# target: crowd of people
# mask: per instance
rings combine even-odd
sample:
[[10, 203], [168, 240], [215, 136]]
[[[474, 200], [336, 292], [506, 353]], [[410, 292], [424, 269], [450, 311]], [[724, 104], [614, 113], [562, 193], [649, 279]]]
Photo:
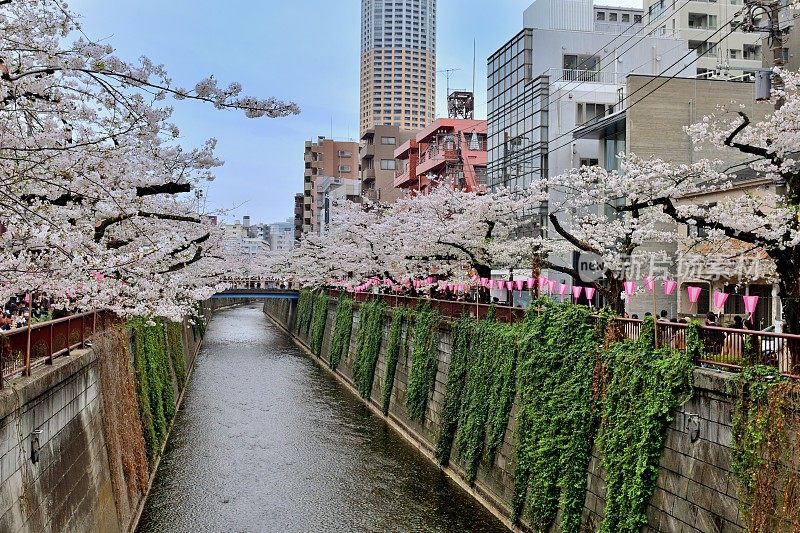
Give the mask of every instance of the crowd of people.
[[54, 309], [52, 299], [44, 295], [35, 295], [31, 298], [24, 295], [18, 295], [5, 303], [0, 318], [0, 330], [7, 331], [14, 329], [27, 327], [29, 318], [31, 323], [35, 323], [52, 319], [59, 312]]

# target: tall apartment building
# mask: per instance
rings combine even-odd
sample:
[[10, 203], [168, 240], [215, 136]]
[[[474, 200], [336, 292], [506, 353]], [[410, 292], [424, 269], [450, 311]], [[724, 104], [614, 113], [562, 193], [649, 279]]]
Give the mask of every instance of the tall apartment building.
[[763, 34], [758, 32], [746, 33], [738, 29], [729, 34], [731, 27], [723, 28], [743, 6], [743, 0], [717, 0], [713, 1], [693, 0], [644, 0], [645, 19], [651, 28], [661, 28], [677, 32], [690, 49], [696, 50], [700, 53], [706, 52], [697, 62], [697, 74], [707, 78], [722, 79], [741, 78], [748, 74], [752, 74], [762, 66], [762, 42]]
[[392, 125], [406, 129], [421, 129], [433, 121], [435, 114], [436, 76], [436, 0], [362, 0], [360, 88], [360, 134], [378, 125]]
[[317, 142], [305, 141], [304, 161], [305, 163], [304, 178], [303, 219], [302, 230], [303, 234], [311, 232], [319, 235], [321, 230], [320, 215], [324, 207], [320, 189], [320, 180], [324, 177], [358, 180], [358, 153], [359, 147], [358, 143], [350, 141], [338, 141], [319, 136]]
[[380, 125], [369, 129], [361, 136], [360, 161], [362, 195], [371, 200], [389, 204], [401, 197], [401, 191], [394, 186], [395, 175], [398, 166], [394, 154], [396, 148], [414, 138], [418, 130], [405, 130], [393, 125]]

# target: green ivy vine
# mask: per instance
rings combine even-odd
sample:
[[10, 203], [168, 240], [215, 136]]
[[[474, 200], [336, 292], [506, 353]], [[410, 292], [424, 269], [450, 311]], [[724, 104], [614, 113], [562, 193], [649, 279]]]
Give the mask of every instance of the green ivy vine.
[[179, 322], [167, 322], [167, 338], [168, 348], [179, 391], [184, 389], [186, 382], [186, 376], [185, 353], [183, 344], [182, 329], [183, 325]]
[[336, 313], [333, 332], [331, 336], [331, 347], [329, 359], [330, 367], [335, 370], [343, 358], [347, 356], [349, 348], [352, 329], [353, 313], [353, 300], [345, 296], [340, 296], [337, 303]]
[[166, 437], [168, 426], [175, 413], [175, 392], [173, 383], [168, 332], [164, 321], [160, 319], [136, 318], [129, 321], [129, 328], [133, 331], [134, 349], [134, 367], [146, 448], [149, 461], [154, 462]]
[[438, 312], [427, 307], [422, 307], [416, 312], [414, 333], [411, 354], [411, 368], [407, 385], [406, 408], [411, 419], [420, 423], [424, 421], [429, 395], [435, 384], [438, 356], [437, 352], [438, 344], [438, 328], [440, 321], [440, 316]]
[[394, 385], [397, 365], [401, 352], [405, 346], [405, 339], [403, 334], [404, 328], [404, 324], [410, 312], [406, 307], [397, 307], [393, 309], [386, 352], [386, 370], [381, 400], [382, 404], [382, 411], [385, 416], [389, 413], [392, 392]]
[[523, 323], [518, 351], [518, 370], [519, 408], [516, 421], [516, 432], [513, 513], [514, 519], [526, 517], [535, 531], [548, 531], [561, 509], [560, 531], [578, 531], [585, 497], [587, 468], [590, 459], [597, 418], [592, 385], [596, 358], [600, 340], [590, 321], [588, 308], [567, 303], [557, 304], [545, 297], [535, 302]]
[[296, 321], [298, 334], [299, 332], [307, 336], [309, 328], [311, 322], [314, 304], [314, 294], [308, 289], [301, 290], [297, 308], [297, 319]]
[[353, 380], [357, 389], [363, 398], [369, 399], [372, 391], [376, 366], [378, 361], [383, 334], [384, 314], [386, 306], [381, 300], [372, 300], [362, 304], [359, 310], [359, 324], [356, 341], [356, 352], [352, 370], [353, 374]]
[[[465, 465], [467, 482], [473, 483], [477, 475], [478, 467], [485, 450], [487, 459], [491, 462], [504, 435], [508, 417], [515, 392], [515, 374], [516, 340], [515, 327], [501, 323], [490, 317], [478, 323], [472, 343], [474, 352], [468, 362], [457, 432], [455, 439], [456, 448]], [[491, 449], [486, 445], [491, 442]]]
[[327, 318], [329, 299], [328, 295], [324, 293], [320, 293], [315, 299], [313, 305], [313, 312], [311, 320], [311, 324], [310, 345], [313, 353], [319, 356], [321, 352]]
[[451, 332], [451, 353], [443, 407], [440, 422], [440, 429], [436, 445], [436, 458], [441, 465], [446, 466], [449, 462], [461, 411], [462, 399], [466, 380], [467, 370], [470, 366], [472, 350], [471, 344], [476, 326], [476, 321], [468, 315], [463, 315], [454, 322]]
[[778, 375], [774, 366], [747, 366], [729, 382], [729, 393], [734, 397], [733, 420], [733, 447], [731, 465], [731, 473], [737, 478], [740, 509], [745, 523], [750, 533], [767, 533], [775, 531], [800, 531], [800, 510], [796, 504], [800, 499], [800, 458], [796, 452], [797, 439], [800, 434], [800, 384]]
[[602, 419], [597, 441], [606, 475], [607, 491], [603, 523], [601, 529], [602, 533], [637, 532], [647, 523], [646, 506], [656, 487], [659, 463], [667, 427], [673, 418], [674, 410], [691, 396], [694, 365], [686, 354], [667, 348], [654, 349], [654, 320], [648, 316], [636, 341], [628, 340], [614, 344], [601, 355], [608, 372], [602, 406]]

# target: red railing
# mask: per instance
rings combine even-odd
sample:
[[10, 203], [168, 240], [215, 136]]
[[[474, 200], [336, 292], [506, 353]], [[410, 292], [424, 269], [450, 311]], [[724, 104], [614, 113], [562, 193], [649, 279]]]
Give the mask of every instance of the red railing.
[[56, 357], [69, 354], [70, 350], [85, 347], [88, 340], [97, 332], [107, 328], [116, 320], [112, 313], [104, 311], [94, 311], [34, 324], [29, 327], [18, 328], [0, 332], [0, 388], [4, 379], [22, 375], [30, 375], [32, 369], [43, 364], [51, 364]]
[[[800, 335], [719, 327], [701, 326], [698, 332], [702, 352], [695, 362], [698, 366], [708, 366], [735, 371], [747, 363], [758, 363], [775, 367], [781, 374], [800, 379]], [[491, 305], [458, 301], [425, 299], [432, 307], [448, 318], [456, 318], [464, 314], [480, 318], [485, 317]], [[656, 339], [659, 347], [669, 347], [679, 350], [685, 350], [688, 323], [657, 321], [656, 326]], [[366, 293], [350, 294], [356, 302], [381, 299], [389, 306], [415, 308], [423, 299], [413, 297]], [[643, 319], [614, 318], [624, 337], [634, 339], [639, 337]], [[511, 323], [521, 320], [526, 312], [520, 307], [494, 306], [496, 318], [504, 322]], [[340, 291], [331, 289], [329, 293], [332, 298], [338, 298]]]

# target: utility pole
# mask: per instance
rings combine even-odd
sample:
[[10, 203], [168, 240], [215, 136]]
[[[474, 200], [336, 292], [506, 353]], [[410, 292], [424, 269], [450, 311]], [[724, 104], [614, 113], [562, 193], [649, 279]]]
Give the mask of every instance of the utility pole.
[[[783, 55], [784, 33], [780, 23], [780, 12], [782, 8], [781, 0], [746, 0], [744, 10], [744, 20], [742, 24], [742, 30], [746, 32], [762, 32], [768, 34], [768, 44], [772, 54], [772, 69], [784, 67]], [[784, 83], [782, 77], [779, 73], [772, 73], [771, 78], [771, 88], [781, 92], [784, 88]], [[769, 20], [767, 25], [756, 25], [756, 17], [761, 13]], [[775, 103], [775, 110], [780, 109], [786, 100], [781, 95]], [[788, 4], [784, 8], [789, 9]]]

